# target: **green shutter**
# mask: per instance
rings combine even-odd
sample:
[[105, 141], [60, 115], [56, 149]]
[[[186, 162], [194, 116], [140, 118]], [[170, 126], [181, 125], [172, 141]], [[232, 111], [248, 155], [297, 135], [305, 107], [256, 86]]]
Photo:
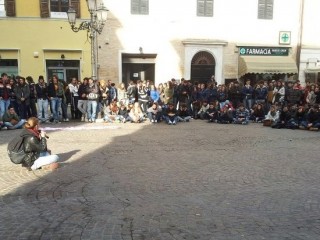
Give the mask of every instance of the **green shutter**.
[[149, 14], [149, 0], [140, 0], [140, 14], [147, 15]]
[[205, 12], [205, 16], [210, 17], [214, 16], [213, 15], [213, 0], [206, 0]]
[[5, 5], [6, 15], [10, 17], [12, 17], [16, 16], [15, 1], [16, 0], [5, 0]]
[[46, 18], [50, 17], [49, 2], [49, 0], [40, 0], [40, 14], [41, 18]]
[[197, 0], [197, 16], [213, 17], [213, 9], [214, 1], [212, 0]]
[[81, 17], [80, 12], [80, 0], [71, 0], [71, 6], [75, 9], [76, 13], [76, 17], [79, 18]]
[[139, 14], [148, 15], [149, 13], [149, 0], [131, 0], [131, 14]]
[[205, 0], [197, 0], [197, 16], [205, 16]]
[[139, 14], [139, 0], [131, 0], [131, 14]]
[[273, 19], [273, 0], [266, 0], [266, 14], [265, 18], [268, 19]]
[[273, 19], [273, 0], [259, 0], [258, 5], [258, 19]]

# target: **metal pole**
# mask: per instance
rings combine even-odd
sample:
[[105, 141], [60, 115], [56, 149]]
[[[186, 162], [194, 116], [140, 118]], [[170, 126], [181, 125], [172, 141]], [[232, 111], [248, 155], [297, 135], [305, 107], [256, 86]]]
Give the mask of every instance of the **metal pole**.
[[300, 13], [299, 26], [298, 35], [297, 52], [296, 59], [298, 70], [298, 80], [299, 78], [300, 72], [300, 68], [301, 52], [303, 36], [304, 11], [304, 0], [301, 0], [300, 5]]
[[92, 76], [91, 76], [93, 80], [96, 80], [97, 78], [97, 70], [96, 53], [96, 31], [93, 26], [94, 26], [95, 16], [95, 12], [91, 12], [90, 15], [91, 15], [90, 28], [91, 47], [91, 60]]

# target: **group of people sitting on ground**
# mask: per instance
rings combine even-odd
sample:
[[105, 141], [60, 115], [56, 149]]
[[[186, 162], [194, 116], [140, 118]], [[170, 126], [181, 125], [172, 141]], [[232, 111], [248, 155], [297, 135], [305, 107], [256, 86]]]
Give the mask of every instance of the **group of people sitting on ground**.
[[[93, 123], [99, 118], [108, 123], [119, 122], [143, 122], [149, 119], [151, 123], [164, 122], [172, 125], [192, 119], [204, 119], [210, 122], [246, 124], [250, 122], [262, 122], [266, 125], [271, 125], [277, 128], [287, 127], [286, 121], [292, 123], [298, 109], [303, 108], [304, 117], [303, 124], [298, 121], [298, 128], [317, 128], [318, 114], [318, 106], [320, 102], [320, 93], [318, 84], [307, 83], [305, 87], [301, 86], [299, 82], [277, 80], [261, 81], [253, 86], [250, 80], [246, 80], [243, 85], [237, 81], [226, 84], [217, 85], [213, 77], [206, 83], [193, 83], [184, 79], [179, 82], [174, 78], [165, 83], [161, 83], [156, 86], [148, 80], [134, 82], [130, 81], [127, 87], [123, 82], [117, 87], [112, 81], [96, 80], [84, 78], [82, 82], [73, 77], [68, 84], [54, 76], [46, 83], [41, 75], [37, 84], [33, 83], [33, 79], [28, 76], [28, 84], [23, 77], [17, 77], [19, 83], [15, 83], [5, 74], [0, 81], [0, 95], [9, 100], [9, 105], [3, 109], [3, 104], [0, 104], [1, 124], [8, 129], [20, 128], [27, 117], [35, 111], [41, 123], [58, 123], [62, 121], [69, 121], [67, 111], [70, 104], [71, 119]], [[37, 107], [30, 107], [33, 102], [37, 103]], [[16, 116], [12, 120], [5, 115]], [[274, 108], [277, 114], [271, 117]], [[289, 115], [285, 121], [283, 115]], [[281, 124], [277, 124], [280, 120]]]

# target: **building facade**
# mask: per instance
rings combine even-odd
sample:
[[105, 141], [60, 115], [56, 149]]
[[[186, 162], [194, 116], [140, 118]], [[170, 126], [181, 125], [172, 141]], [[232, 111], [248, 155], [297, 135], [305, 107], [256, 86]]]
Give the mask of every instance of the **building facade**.
[[[218, 83], [225, 83], [229, 81], [248, 77], [257, 79], [274, 78], [288, 79], [295, 77], [298, 72], [297, 63], [297, 50], [300, 24], [299, 17], [301, 0], [249, 0], [245, 1], [229, 0], [165, 0], [161, 1], [143, 0], [125, 0], [120, 2], [116, 0], [106, 0], [105, 4], [110, 11], [106, 30], [100, 38], [99, 43], [101, 48], [99, 53], [100, 63], [100, 75], [106, 78], [118, 79], [119, 82], [127, 82], [128, 80], [149, 79], [157, 83], [167, 81], [173, 78], [179, 79], [183, 78], [198, 81], [207, 81], [213, 74]], [[240, 49], [249, 50], [244, 52]]]
[[71, 30], [67, 18], [66, 12], [71, 4], [78, 12], [78, 17], [84, 19], [90, 18], [85, 1], [75, 0], [61, 4], [66, 1], [34, 0], [0, 0], [0, 27], [1, 31], [0, 38], [1, 43], [0, 50], [0, 73], [5, 72], [11, 75], [32, 76], [35, 80], [40, 75], [44, 75], [46, 80], [56, 74], [61, 79], [67, 81], [73, 77], [91, 76], [91, 59], [90, 46], [86, 31], [80, 32], [76, 34]]
[[[249, 78], [255, 81], [263, 79], [299, 79], [303, 84], [306, 80], [318, 81], [320, 77], [320, 30], [314, 26], [320, 16], [316, 13], [320, 6], [319, 0], [248, 0], [244, 1], [230, 0], [96, 0], [103, 3], [109, 10], [107, 23], [98, 39], [98, 78], [127, 83], [131, 80], [150, 80], [156, 83], [165, 82], [172, 78], [179, 79], [183, 78], [203, 82], [209, 80], [213, 74], [219, 84], [235, 80], [241, 80]], [[79, 22], [89, 20], [89, 15], [85, 0], [0, 0], [0, 28], [4, 32], [0, 36], [0, 71], [25, 76], [29, 75], [34, 76], [43, 75], [47, 78], [55, 74], [66, 81], [75, 76], [81, 79], [91, 74], [90, 42], [86, 31], [73, 32], [70, 28], [66, 12], [70, 6], [76, 9]]]

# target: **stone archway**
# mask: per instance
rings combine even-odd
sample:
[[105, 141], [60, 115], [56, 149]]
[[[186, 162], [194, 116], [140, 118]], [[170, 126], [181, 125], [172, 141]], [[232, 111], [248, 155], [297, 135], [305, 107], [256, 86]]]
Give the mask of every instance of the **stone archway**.
[[191, 63], [191, 81], [194, 82], [205, 83], [209, 81], [212, 75], [215, 75], [215, 70], [216, 62], [212, 54], [208, 52], [204, 51], [203, 51], [196, 53], [193, 57]]

